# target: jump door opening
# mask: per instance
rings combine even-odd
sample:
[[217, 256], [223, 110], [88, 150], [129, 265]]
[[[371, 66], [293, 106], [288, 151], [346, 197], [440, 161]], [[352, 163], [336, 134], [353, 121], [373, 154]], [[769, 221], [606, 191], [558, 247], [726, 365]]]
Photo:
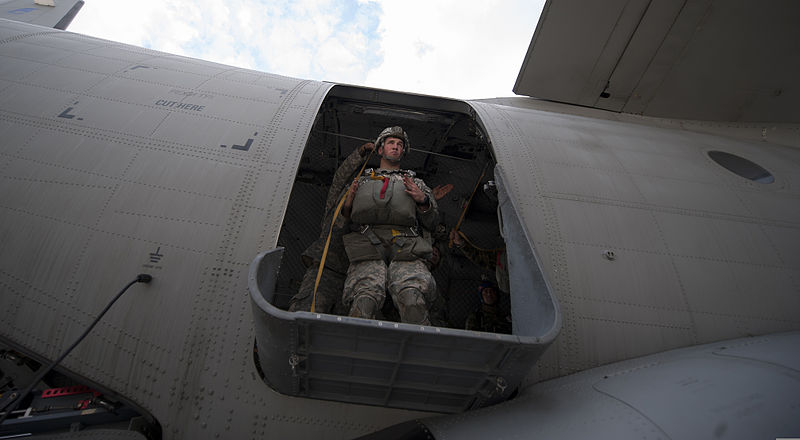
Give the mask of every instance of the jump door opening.
[[[279, 239], [279, 248], [261, 253], [251, 265], [250, 288], [256, 327], [257, 359], [265, 382], [280, 392], [291, 395], [366, 404], [444, 412], [456, 412], [500, 402], [510, 397], [549, 342], [525, 333], [532, 327], [514, 323], [503, 228], [519, 232], [517, 218], [500, 222], [500, 216], [517, 216], [503, 189], [490, 142], [472, 108], [466, 102], [335, 85], [323, 103], [313, 125], [298, 170]], [[408, 135], [410, 148], [399, 167], [412, 170], [434, 192], [440, 216], [427, 232], [435, 248], [426, 264], [438, 287], [435, 299], [429, 302], [430, 325], [403, 323], [389, 294], [375, 319], [351, 318], [340, 297], [324, 310], [292, 308], [310, 267], [322, 251], [308, 252], [314, 243], [324, 243], [331, 220], [323, 221], [332, 208], [331, 193], [336, 203], [354, 177], [350, 176], [330, 191], [336, 172], [353, 152], [366, 143], [373, 142], [385, 127], [401, 126]], [[525, 259], [525, 266], [537, 266], [526, 243], [509, 246], [509, 258]], [[332, 251], [332, 268], [345, 278], [349, 263], [340, 249]], [[511, 285], [537, 284], [538, 268], [531, 279], [512, 275]], [[496, 291], [496, 303], [487, 308], [487, 290], [491, 285]], [[379, 157], [373, 153], [364, 168], [379, 168]], [[489, 310], [490, 314], [475, 326], [475, 314]]]
[[[385, 127], [402, 126], [410, 138], [410, 152], [401, 160], [400, 168], [414, 171], [437, 195], [446, 191], [436, 202], [440, 213], [435, 230], [430, 231], [439, 260], [431, 264], [442, 304], [436, 304], [431, 317], [433, 324], [443, 327], [463, 328], [470, 313], [480, 307], [481, 299], [477, 289], [487, 281], [495, 283], [495, 269], [476, 266], [450, 245], [449, 234], [464, 214], [459, 228], [472, 244], [486, 250], [501, 249], [505, 246], [498, 227], [496, 189], [492, 186], [494, 162], [488, 142], [468, 105], [456, 101], [427, 99], [438, 105], [415, 106], [389, 99], [379, 102], [362, 99], [357, 90], [335, 88], [323, 104], [310, 135], [298, 172], [279, 239], [279, 245], [285, 248], [284, 260], [273, 305], [285, 309], [300, 287], [310, 261], [308, 249], [316, 240], [319, 248], [329, 225], [322, 224], [329, 189], [337, 169], [355, 149], [367, 142], [373, 142]], [[326, 261], [327, 266], [345, 275], [348, 264], [339, 244], [332, 242]], [[400, 320], [388, 296], [378, 318], [394, 321]], [[500, 294], [497, 299], [504, 318], [510, 315], [508, 295]], [[348, 315], [340, 300], [332, 309], [315, 309], [324, 313]], [[373, 153], [365, 169], [378, 168], [380, 158]], [[332, 192], [338, 195], [341, 187]], [[318, 248], [315, 257], [322, 255]]]

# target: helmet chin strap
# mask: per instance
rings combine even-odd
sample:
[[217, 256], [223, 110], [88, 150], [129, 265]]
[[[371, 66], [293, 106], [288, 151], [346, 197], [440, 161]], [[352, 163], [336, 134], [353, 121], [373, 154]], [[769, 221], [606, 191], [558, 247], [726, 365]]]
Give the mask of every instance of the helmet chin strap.
[[381, 156], [388, 161], [394, 163], [398, 163], [401, 161], [400, 157], [394, 158], [387, 157], [386, 155]]
[[394, 163], [398, 163], [400, 162], [403, 155], [402, 153], [396, 158], [392, 158], [388, 157], [385, 153], [385, 146], [381, 146], [381, 150], [382, 152], [379, 156], [390, 162]]

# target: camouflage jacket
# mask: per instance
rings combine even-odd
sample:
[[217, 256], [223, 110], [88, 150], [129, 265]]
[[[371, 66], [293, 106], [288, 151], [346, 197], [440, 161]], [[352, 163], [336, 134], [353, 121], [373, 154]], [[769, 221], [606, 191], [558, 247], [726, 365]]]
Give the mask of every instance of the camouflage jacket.
[[466, 319], [465, 328], [469, 330], [497, 333], [511, 334], [512, 329], [512, 325], [506, 318], [498, 315], [499, 309], [493, 306], [482, 305], [481, 308], [470, 314]]
[[[355, 148], [348, 156], [336, 171], [329, 189], [321, 223], [321, 231], [319, 236], [302, 254], [304, 264], [308, 266], [321, 260], [334, 212], [343, 193], [339, 190], [344, 186], [349, 184], [365, 159], [359, 153], [359, 148]], [[341, 237], [349, 232], [348, 221], [340, 214], [332, 231], [331, 241], [326, 258], [325, 266], [340, 273], [345, 273], [349, 265]]]

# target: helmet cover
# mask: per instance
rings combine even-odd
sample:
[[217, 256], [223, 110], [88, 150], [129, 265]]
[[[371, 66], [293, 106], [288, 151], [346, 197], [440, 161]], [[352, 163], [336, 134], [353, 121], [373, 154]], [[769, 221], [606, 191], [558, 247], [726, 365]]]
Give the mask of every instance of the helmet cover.
[[410, 149], [410, 143], [407, 135], [401, 126], [386, 127], [379, 135], [375, 142], [376, 150], [377, 151], [382, 147], [386, 138], [390, 137], [394, 137], [403, 140], [404, 145], [403, 152], [400, 157], [400, 159], [404, 158], [407, 153]]

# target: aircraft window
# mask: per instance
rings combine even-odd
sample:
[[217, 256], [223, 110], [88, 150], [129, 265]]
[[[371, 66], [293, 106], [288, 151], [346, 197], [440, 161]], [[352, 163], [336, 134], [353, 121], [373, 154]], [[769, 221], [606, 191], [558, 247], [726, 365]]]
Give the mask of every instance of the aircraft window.
[[730, 171], [740, 176], [756, 182], [767, 184], [773, 183], [775, 179], [771, 173], [760, 166], [749, 160], [739, 156], [730, 153], [719, 151], [709, 151], [708, 156], [718, 164]]

